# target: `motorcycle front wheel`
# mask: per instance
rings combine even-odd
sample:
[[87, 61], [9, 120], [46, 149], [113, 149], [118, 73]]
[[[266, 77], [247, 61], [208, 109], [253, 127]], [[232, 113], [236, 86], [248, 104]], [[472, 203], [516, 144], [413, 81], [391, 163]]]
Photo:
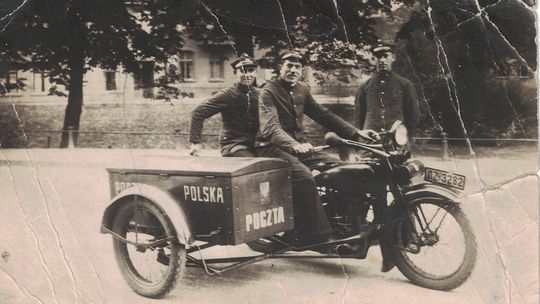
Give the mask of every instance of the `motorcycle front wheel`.
[[174, 238], [175, 234], [174, 228], [169, 220], [155, 204], [143, 198], [137, 197], [134, 201], [127, 203], [120, 207], [113, 222], [113, 231], [126, 240], [134, 243], [145, 244], [166, 239], [170, 240], [151, 247], [138, 246], [127, 243], [120, 239], [113, 237], [113, 246], [115, 254], [121, 273], [128, 284], [137, 294], [151, 298], [160, 298], [172, 290], [177, 280], [184, 273], [186, 257], [186, 249]]
[[472, 272], [476, 261], [477, 245], [470, 223], [461, 209], [457, 204], [431, 198], [422, 198], [409, 203], [408, 214], [401, 219], [396, 227], [395, 234], [395, 240], [394, 261], [399, 270], [414, 284], [431, 289], [448, 291], [458, 287], [466, 281]]

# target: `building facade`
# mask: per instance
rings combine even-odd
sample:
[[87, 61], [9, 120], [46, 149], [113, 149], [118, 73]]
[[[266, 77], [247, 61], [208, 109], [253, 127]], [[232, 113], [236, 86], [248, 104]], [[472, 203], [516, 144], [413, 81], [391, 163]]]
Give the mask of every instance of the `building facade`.
[[[178, 54], [169, 60], [169, 64], [174, 66], [179, 77], [178, 81], [173, 84], [195, 100], [204, 99], [235, 82], [235, 76], [230, 65], [237, 55], [232, 44], [228, 43], [220, 44], [203, 44], [186, 38], [183, 50]], [[158, 98], [158, 88], [154, 85], [161, 75], [154, 72], [154, 63], [150, 61], [141, 61], [139, 65], [139, 69], [133, 73], [127, 73], [120, 70], [104, 70], [97, 68], [87, 71], [84, 76], [83, 91], [85, 103], [132, 102], [142, 102]], [[0, 101], [40, 102], [59, 101], [65, 102], [66, 98], [51, 91], [68, 93], [65, 88], [57, 87], [51, 82], [51, 78], [47, 71], [29, 71], [13, 70], [7, 65], [2, 65], [0, 69], [0, 87]], [[303, 73], [304, 79], [312, 88], [313, 94], [341, 97], [352, 96], [358, 82], [346, 84], [330, 79], [323, 85], [318, 85], [310, 68], [306, 67]], [[275, 77], [273, 70], [259, 68], [257, 74], [257, 83], [261, 84]], [[266, 50], [254, 50], [256, 59], [260, 58], [265, 54]]]
[[[191, 40], [186, 39], [184, 48], [180, 53], [169, 60], [169, 64], [174, 66], [179, 77], [178, 81], [172, 84], [196, 99], [209, 97], [219, 90], [235, 82], [235, 76], [229, 64], [237, 57], [232, 44], [203, 45]], [[154, 63], [150, 61], [139, 62], [139, 69], [133, 73], [126, 73], [120, 70], [113, 71], [96, 68], [89, 71], [84, 75], [84, 82], [83, 86], [84, 102], [137, 102], [157, 98], [158, 89], [154, 85], [157, 79], [161, 75], [154, 72]], [[65, 100], [65, 97], [49, 94], [54, 87], [49, 74], [45, 71], [32, 71], [10, 70], [9, 66], [5, 65], [0, 68], [0, 81], [5, 85], [0, 88], [0, 100], [6, 100], [32, 102], [40, 102], [56, 100]], [[257, 77], [259, 84], [272, 77], [272, 70], [258, 69]], [[255, 57], [262, 55], [262, 51], [256, 52]]]

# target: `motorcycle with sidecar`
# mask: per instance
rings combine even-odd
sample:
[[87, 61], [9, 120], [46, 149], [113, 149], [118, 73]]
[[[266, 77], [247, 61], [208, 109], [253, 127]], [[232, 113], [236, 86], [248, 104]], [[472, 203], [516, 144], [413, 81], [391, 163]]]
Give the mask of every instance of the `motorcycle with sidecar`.
[[[386, 132], [381, 133], [380, 143], [364, 143], [343, 139], [332, 133], [327, 134], [325, 146], [314, 147], [319, 150], [337, 146], [346, 146], [369, 152], [369, 156], [355, 161], [330, 164], [315, 164], [312, 169], [323, 205], [335, 236], [331, 242], [295, 248], [282, 241], [294, 227], [291, 178], [288, 163], [278, 159], [264, 158], [177, 157], [165, 159], [148, 157], [138, 162], [130, 169], [108, 168], [112, 199], [102, 216], [101, 232], [112, 234], [114, 254], [121, 272], [129, 286], [137, 293], [145, 297], [156, 298], [164, 296], [181, 280], [186, 267], [198, 267], [213, 275], [270, 258], [365, 258], [370, 247], [379, 245], [384, 257], [392, 260], [403, 275], [416, 285], [438, 290], [452, 290], [466, 281], [475, 266], [477, 246], [472, 228], [460, 205], [459, 191], [465, 188], [465, 176], [427, 167], [417, 160], [410, 160], [410, 154], [406, 148], [408, 137], [406, 127], [398, 121]], [[204, 259], [203, 249], [223, 245], [239, 245], [245, 243], [260, 255]], [[304, 254], [322, 246], [333, 249], [323, 254]]]

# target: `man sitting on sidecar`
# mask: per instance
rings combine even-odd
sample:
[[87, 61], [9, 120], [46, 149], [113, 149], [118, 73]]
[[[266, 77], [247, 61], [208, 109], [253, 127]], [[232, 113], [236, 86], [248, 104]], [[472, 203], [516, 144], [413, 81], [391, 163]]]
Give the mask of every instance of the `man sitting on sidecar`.
[[204, 121], [217, 113], [221, 113], [222, 121], [222, 126], [220, 134], [220, 141], [221, 155], [229, 157], [255, 157], [254, 144], [259, 127], [258, 110], [258, 100], [259, 90], [255, 85], [255, 80], [257, 64], [253, 58], [246, 54], [242, 54], [230, 64], [237, 81], [230, 86], [217, 93], [202, 103], [193, 110], [191, 120], [189, 140], [191, 144], [190, 151], [190, 155], [197, 156], [202, 149], [202, 131]]
[[[261, 90], [259, 101], [260, 136], [257, 151], [258, 156], [284, 159], [290, 163], [292, 174], [295, 229], [292, 235], [285, 239], [286, 243], [298, 248], [319, 243], [325, 243], [332, 240], [332, 231], [319, 197], [315, 182], [310, 167], [320, 163], [330, 164], [340, 162], [340, 160], [323, 153], [313, 152], [313, 146], [306, 141], [303, 119], [304, 113], [316, 122], [345, 138], [357, 139], [361, 138], [372, 139], [378, 137], [377, 133], [371, 130], [359, 130], [316, 102], [307, 85], [300, 81], [303, 64], [303, 59], [300, 53], [293, 51], [289, 51], [281, 55], [280, 62], [279, 77], [267, 83]], [[318, 251], [325, 251], [327, 248], [321, 247]]]

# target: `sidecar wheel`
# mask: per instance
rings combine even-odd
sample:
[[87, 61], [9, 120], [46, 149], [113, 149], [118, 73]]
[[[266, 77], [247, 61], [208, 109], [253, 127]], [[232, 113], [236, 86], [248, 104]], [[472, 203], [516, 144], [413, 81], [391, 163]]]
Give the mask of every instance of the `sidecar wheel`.
[[[117, 262], [121, 272], [128, 285], [138, 294], [150, 298], [159, 298], [171, 291], [179, 278], [185, 270], [186, 250], [177, 240], [168, 241], [154, 247], [142, 248], [131, 244], [127, 244], [116, 238], [113, 238], [113, 246]], [[117, 212], [113, 225], [113, 231], [129, 241], [147, 243], [176, 235], [173, 225], [157, 206], [143, 198], [137, 197], [134, 201], [124, 204]]]
[[431, 289], [448, 291], [458, 287], [466, 281], [472, 272], [476, 261], [477, 246], [471, 225], [460, 207], [456, 204], [425, 198], [409, 203], [409, 215], [396, 226], [395, 240], [394, 261], [399, 270], [414, 284]]

